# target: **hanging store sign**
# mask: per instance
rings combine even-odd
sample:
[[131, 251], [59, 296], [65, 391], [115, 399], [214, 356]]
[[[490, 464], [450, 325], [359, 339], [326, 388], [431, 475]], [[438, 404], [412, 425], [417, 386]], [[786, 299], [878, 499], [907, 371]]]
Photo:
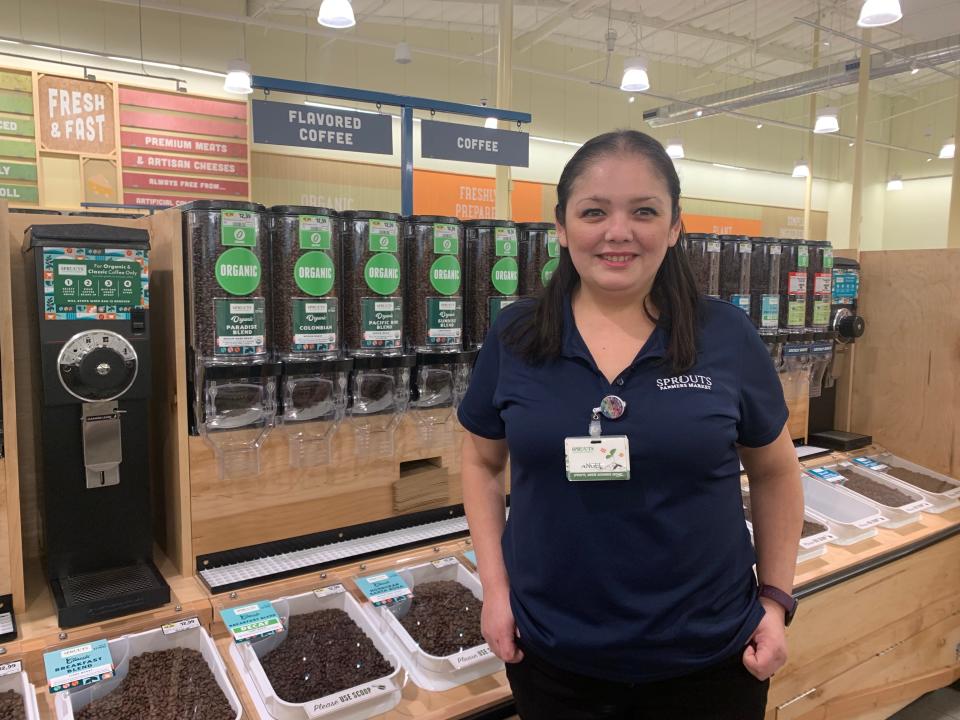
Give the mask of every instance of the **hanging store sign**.
[[389, 155], [393, 153], [392, 116], [383, 115], [260, 100], [252, 100], [253, 134], [255, 143], [338, 150]]
[[432, 158], [468, 162], [525, 167], [529, 167], [529, 134], [515, 131], [489, 129], [439, 121], [423, 120], [421, 124], [421, 155], [426, 158]]
[[46, 75], [41, 75], [37, 82], [39, 114], [37, 118], [40, 130], [41, 147], [45, 150], [71, 153], [94, 154], [112, 154], [116, 147], [116, 131], [114, 107], [114, 89], [110, 84]]

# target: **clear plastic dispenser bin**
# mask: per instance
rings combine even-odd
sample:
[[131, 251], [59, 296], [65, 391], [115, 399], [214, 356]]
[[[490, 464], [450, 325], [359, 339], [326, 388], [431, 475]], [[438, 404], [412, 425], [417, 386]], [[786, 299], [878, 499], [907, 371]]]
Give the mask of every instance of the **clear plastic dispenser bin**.
[[346, 414], [355, 431], [355, 451], [358, 456], [369, 457], [388, 457], [394, 454], [394, 431], [408, 408], [410, 396], [410, 373], [416, 362], [416, 355], [354, 357], [353, 370], [350, 377], [350, 403]]
[[271, 364], [245, 366], [198, 366], [195, 381], [195, 401], [194, 414], [199, 434], [212, 448], [217, 458], [221, 478], [236, 478], [258, 475], [260, 471], [260, 450], [267, 436], [275, 425], [277, 408], [276, 394], [281, 365]]
[[[339, 585], [315, 591], [273, 600], [272, 604], [286, 628], [283, 632], [231, 646], [230, 654], [254, 703], [264, 719], [281, 720], [312, 720], [320, 718], [335, 720], [363, 720], [389, 711], [399, 703], [405, 681], [400, 662], [356, 600]], [[357, 625], [392, 669], [387, 675], [352, 687], [345, 687], [325, 696], [298, 703], [285, 701], [278, 694], [264, 669], [261, 659], [280, 647], [290, 639], [289, 617], [330, 610], [345, 612], [351, 621]], [[338, 642], [336, 637], [325, 638], [316, 636], [316, 653], [323, 653], [328, 644]]]
[[851, 462], [882, 474], [910, 487], [913, 491], [918, 493], [932, 505], [925, 512], [940, 513], [960, 506], [960, 480], [945, 475], [908, 461], [888, 452], [883, 452], [878, 454], [851, 457]]
[[[119, 688], [127, 677], [132, 659], [145, 653], [167, 651], [182, 648], [200, 653], [224, 698], [235, 715], [235, 720], [240, 720], [243, 714], [239, 699], [230, 682], [222, 659], [212, 639], [204, 628], [199, 626], [166, 634], [161, 628], [111, 639], [108, 643], [115, 670], [113, 677], [95, 684], [57, 693], [55, 700], [56, 720], [74, 720], [75, 714], [91, 703], [105, 697]], [[176, 697], [183, 689], [174, 685], [169, 688], [170, 698]], [[167, 678], [157, 676], [155, 681], [162, 682]]]
[[795, 406], [805, 404], [810, 391], [810, 379], [812, 364], [809, 342], [788, 342], [783, 345], [782, 356], [783, 360], [780, 377], [788, 407], [793, 411]]
[[0, 677], [0, 693], [4, 693], [12, 691], [21, 697], [23, 705], [23, 716], [28, 720], [40, 720], [35, 687], [29, 681], [26, 672], [21, 671]]
[[[438, 656], [427, 653], [412, 637], [388, 606], [375, 607], [368, 601], [364, 606], [364, 611], [377, 622], [380, 630], [396, 652], [414, 683], [423, 689], [438, 692], [462, 685], [502, 670], [504, 666], [485, 643], [445, 656]], [[439, 581], [453, 581], [465, 587], [479, 601], [483, 601], [483, 591], [479, 579], [459, 561], [440, 560], [397, 570], [397, 574], [413, 592], [413, 599], [407, 602], [416, 603], [417, 584]]]
[[808, 346], [808, 350], [810, 362], [809, 397], [816, 398], [821, 396], [827, 376], [827, 371], [831, 364], [833, 357], [833, 350], [834, 344], [828, 333], [817, 333], [813, 341]]
[[329, 464], [331, 456], [331, 441], [344, 418], [347, 405], [347, 393], [349, 373], [353, 366], [353, 359], [332, 359], [306, 362], [285, 362], [281, 383], [282, 409], [280, 415], [282, 430], [288, 440], [290, 466], [300, 468]]
[[478, 351], [466, 351], [454, 353], [418, 353], [417, 364], [412, 376], [412, 388], [409, 414], [416, 423], [421, 444], [428, 444], [436, 439], [436, 432], [452, 428], [454, 415], [469, 383], [470, 376]]
[[822, 519], [829, 522], [836, 539], [830, 542], [840, 545], [851, 545], [877, 535], [877, 527], [888, 520], [878, 508], [840, 486], [828, 483], [806, 473], [801, 474], [804, 493], [804, 501], [807, 511], [812, 517]]

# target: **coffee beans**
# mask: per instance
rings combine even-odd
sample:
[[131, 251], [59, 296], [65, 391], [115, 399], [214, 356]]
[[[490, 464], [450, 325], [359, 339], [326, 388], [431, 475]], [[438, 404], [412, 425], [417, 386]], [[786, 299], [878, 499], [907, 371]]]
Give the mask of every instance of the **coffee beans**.
[[231, 707], [202, 655], [193, 649], [174, 648], [169, 650], [143, 653], [130, 659], [128, 672], [119, 687], [104, 697], [89, 704], [76, 714], [76, 720], [220, 720], [233, 720], [237, 714]]
[[518, 292], [521, 297], [534, 297], [548, 284], [559, 264], [559, 247], [554, 223], [522, 223], [517, 226], [518, 233], [520, 278]]
[[830, 323], [830, 315], [832, 299], [832, 285], [833, 251], [829, 242], [823, 241], [812, 241], [808, 243], [809, 249], [809, 260], [807, 281], [808, 295], [805, 319], [807, 328], [820, 332], [825, 331]]
[[959, 483], [951, 483], [936, 477], [920, 472], [897, 466], [890, 465], [883, 472], [899, 479], [924, 491], [934, 493], [943, 493], [960, 487]]
[[404, 346], [403, 331], [405, 279], [402, 271], [400, 239], [400, 216], [393, 213], [370, 211], [350, 211], [342, 214], [341, 233], [341, 245], [343, 256], [342, 328], [345, 348], [351, 355], [400, 354]]
[[833, 469], [844, 477], [843, 486], [883, 505], [896, 508], [906, 505], [919, 499], [870, 477], [850, 467], [838, 467]]
[[390, 675], [394, 669], [359, 627], [344, 610], [327, 609], [289, 617], [285, 640], [276, 648], [261, 658], [261, 665], [274, 690], [281, 699], [290, 703], [304, 703], [367, 682]]
[[25, 707], [24, 698], [19, 694], [12, 690], [0, 692], [0, 719], [5, 720], [25, 720]]
[[436, 656], [445, 657], [484, 643], [480, 628], [481, 601], [474, 597], [469, 589], [454, 581], [437, 581], [416, 584], [410, 611], [399, 621], [424, 652]]
[[739, 307], [749, 315], [751, 308], [751, 272], [752, 244], [746, 236], [723, 235], [719, 237], [721, 243], [719, 284], [721, 298], [730, 302]]
[[782, 245], [775, 237], [756, 237], [752, 239], [752, 254], [750, 276], [750, 316], [755, 325], [763, 335], [776, 334], [779, 324], [781, 297], [780, 270]]
[[827, 531], [827, 527], [820, 523], [811, 521], [804, 519], [801, 538], [804, 538], [819, 534]]
[[685, 242], [688, 258], [698, 291], [702, 294], [714, 297], [720, 297], [720, 257], [721, 245], [719, 237], [715, 234], [687, 233]]
[[461, 350], [463, 339], [463, 270], [465, 251], [462, 225], [455, 217], [413, 216], [404, 221], [404, 241], [406, 293], [405, 298], [405, 337], [408, 350], [421, 352], [456, 351]]
[[272, 334], [276, 355], [283, 360], [313, 360], [336, 357], [340, 350], [339, 286], [340, 282], [340, 222], [337, 213], [327, 208], [294, 206], [274, 206], [270, 212], [270, 241], [272, 262], [270, 286], [273, 292]]
[[267, 359], [270, 346], [270, 299], [264, 279], [269, 277], [269, 240], [263, 206], [251, 203], [227, 201], [196, 201], [183, 206], [182, 216], [188, 332], [189, 343], [197, 357], [218, 363], [238, 363], [261, 362]]
[[518, 260], [519, 252], [516, 226], [513, 222], [498, 220], [474, 220], [464, 223], [466, 238], [465, 349], [475, 349], [481, 346], [489, 329], [502, 309], [518, 299], [520, 269]]

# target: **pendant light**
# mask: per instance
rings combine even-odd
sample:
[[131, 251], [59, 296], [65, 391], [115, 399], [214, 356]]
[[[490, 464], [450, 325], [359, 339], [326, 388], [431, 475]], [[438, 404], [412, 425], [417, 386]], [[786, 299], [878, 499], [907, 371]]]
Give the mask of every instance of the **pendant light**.
[[353, 27], [356, 23], [354, 14], [350, 0], [323, 0], [320, 7], [317, 19], [318, 23], [323, 26], [335, 29], [342, 29]]
[[805, 178], [810, 176], [810, 170], [808, 165], [805, 160], [802, 158], [796, 162], [792, 173], [792, 177], [797, 178]]
[[903, 189], [903, 183], [901, 175], [895, 173], [887, 183], [887, 191], [899, 191]]
[[685, 156], [683, 145], [681, 139], [673, 139], [667, 142], [666, 151], [667, 155], [673, 159], [683, 159]]
[[236, 94], [249, 94], [253, 92], [251, 85], [251, 80], [250, 65], [240, 58], [229, 62], [227, 68], [227, 73], [224, 83], [224, 91]]
[[955, 139], [952, 137], [945, 142], [940, 151], [939, 155], [939, 159], [953, 159], [955, 155]]
[[838, 110], [833, 107], [826, 107], [818, 113], [813, 131], [816, 134], [825, 134], [834, 133], [839, 131], [838, 114]]
[[624, 70], [620, 87], [621, 90], [629, 92], [643, 92], [650, 89], [650, 85], [646, 61], [641, 57], [632, 57], [627, 60], [624, 65]]
[[892, 24], [900, 20], [903, 17], [899, 0], [865, 0], [861, 8], [857, 26], [867, 28], [880, 27]]
[[399, 64], [409, 64], [412, 60], [409, 44], [405, 41], [401, 41], [396, 45], [394, 57], [394, 61]]

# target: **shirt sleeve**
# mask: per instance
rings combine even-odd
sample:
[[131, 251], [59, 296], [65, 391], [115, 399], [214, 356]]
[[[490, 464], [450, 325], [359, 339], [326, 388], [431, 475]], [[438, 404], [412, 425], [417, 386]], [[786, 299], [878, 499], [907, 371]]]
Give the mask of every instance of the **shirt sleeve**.
[[474, 365], [469, 385], [458, 409], [457, 416], [462, 426], [471, 433], [492, 440], [506, 438], [505, 425], [500, 415], [500, 408], [495, 405], [494, 397], [499, 377], [500, 355], [500, 343], [497, 330], [498, 322], [488, 333]]
[[737, 425], [738, 444], [749, 447], [761, 447], [771, 443], [779, 436], [788, 418], [788, 411], [784, 397], [783, 388], [766, 346], [753, 326], [744, 314], [743, 323], [745, 337], [741, 347], [740, 388], [739, 403], [740, 419]]

